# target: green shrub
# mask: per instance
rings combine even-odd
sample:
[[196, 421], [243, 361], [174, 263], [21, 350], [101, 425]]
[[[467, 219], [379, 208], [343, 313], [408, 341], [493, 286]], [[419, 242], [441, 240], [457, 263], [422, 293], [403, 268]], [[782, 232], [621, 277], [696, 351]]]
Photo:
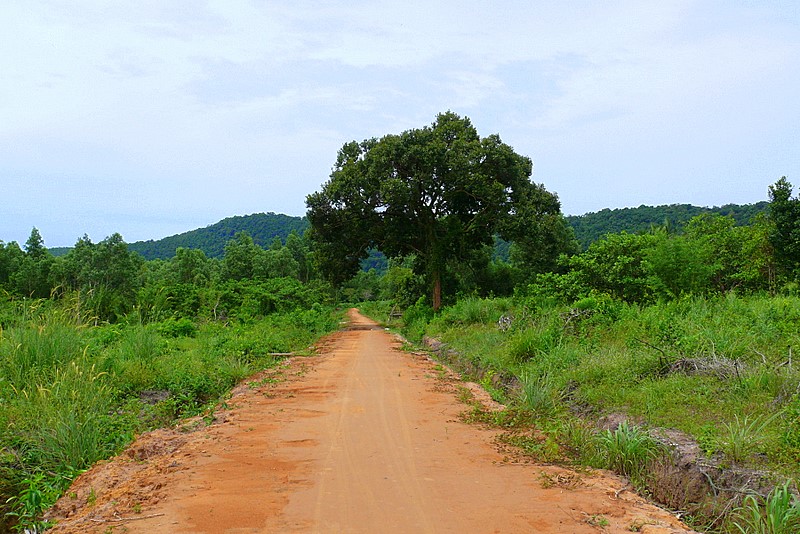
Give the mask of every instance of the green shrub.
[[186, 318], [179, 318], [181, 319], [170, 318], [156, 325], [157, 330], [162, 336], [174, 338], [181, 337], [194, 337], [198, 331], [198, 327], [193, 320]]

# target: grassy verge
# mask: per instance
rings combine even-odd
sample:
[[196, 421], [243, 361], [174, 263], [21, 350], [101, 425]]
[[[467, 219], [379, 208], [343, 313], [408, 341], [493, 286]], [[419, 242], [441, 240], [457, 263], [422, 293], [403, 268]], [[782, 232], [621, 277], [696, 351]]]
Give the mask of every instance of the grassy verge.
[[178, 418], [201, 414], [209, 410], [240, 380], [279, 361], [281, 353], [307, 350], [316, 339], [338, 327], [338, 317], [322, 307], [269, 316], [257, 321], [229, 324], [210, 322], [199, 324], [183, 319], [143, 325], [134, 316], [128, 324], [88, 326], [64, 311], [55, 308], [20, 314], [0, 333], [0, 467], [0, 499], [5, 503], [6, 527], [19, 530], [45, 527], [36, 520], [42, 511], [48, 507], [83, 469], [122, 450], [137, 433], [173, 423]]
[[[418, 342], [425, 336], [441, 340], [448, 349], [439, 351], [447, 359], [457, 353], [458, 363], [471, 379], [481, 382], [497, 399], [509, 403], [512, 410], [523, 410], [537, 428], [537, 436], [528, 443], [529, 450], [549, 462], [562, 457], [594, 466], [611, 468], [628, 476], [642, 490], [689, 512], [688, 519], [707, 531], [737, 532], [735, 518], [741, 516], [741, 507], [759, 505], [759, 513], [767, 517], [770, 487], [800, 476], [800, 369], [792, 351], [800, 335], [800, 301], [797, 297], [739, 296], [731, 295], [714, 298], [691, 298], [644, 307], [598, 297], [563, 306], [540, 299], [465, 299], [435, 315], [422, 307], [409, 308], [404, 317], [406, 336]], [[706, 501], [687, 490], [688, 480], [673, 480], [667, 495], [657, 479], [683, 476], [667, 467], [677, 450], [653, 439], [651, 431], [657, 427], [678, 431], [698, 445], [700, 461], [711, 466], [706, 474], [739, 485], [736, 474], [763, 481], [750, 488], [762, 495], [745, 502], [740, 493], [711, 487]]]

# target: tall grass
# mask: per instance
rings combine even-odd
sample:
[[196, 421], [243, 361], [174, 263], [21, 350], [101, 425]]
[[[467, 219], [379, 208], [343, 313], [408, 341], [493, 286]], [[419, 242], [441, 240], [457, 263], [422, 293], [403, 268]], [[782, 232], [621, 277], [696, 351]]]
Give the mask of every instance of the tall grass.
[[615, 430], [606, 430], [598, 435], [598, 440], [603, 466], [629, 477], [634, 484], [641, 485], [649, 463], [656, 455], [659, 449], [657, 442], [645, 431], [641, 428], [623, 421]]
[[451, 306], [445, 308], [436, 320], [446, 325], [496, 324], [501, 316], [509, 312], [512, 306], [511, 300], [506, 298], [486, 299], [475, 297], [467, 297], [459, 300]]
[[[4, 423], [0, 431], [0, 503], [8, 503], [0, 512], [8, 515], [19, 529], [37, 526], [35, 517], [65, 489], [77, 473], [126, 446], [136, 433], [170, 421], [176, 417], [197, 414], [245, 377], [276, 362], [273, 353], [303, 351], [321, 335], [336, 328], [338, 323], [329, 310], [316, 306], [311, 309], [268, 316], [262, 321], [228, 325], [209, 323], [191, 326], [172, 320], [146, 325], [135, 319], [128, 324], [93, 326], [78, 322], [76, 314], [54, 308], [20, 317], [0, 332], [0, 422]], [[153, 407], [141, 399], [150, 391], [159, 392], [160, 404]]]
[[0, 348], [0, 375], [11, 385], [18, 389], [23, 388], [32, 383], [46, 382], [54, 378], [53, 374], [60, 366], [80, 358], [86, 348], [85, 341], [80, 325], [71, 324], [56, 316], [49, 316], [40, 321], [5, 330]]
[[759, 449], [766, 440], [765, 430], [771, 421], [771, 417], [758, 416], [751, 418], [747, 416], [740, 418], [738, 414], [734, 414], [734, 420], [723, 423], [723, 429], [718, 441], [719, 449], [732, 461], [738, 463], [744, 462], [755, 453], [759, 452]]
[[782, 485], [776, 486], [764, 500], [752, 494], [746, 497], [742, 506], [737, 509], [731, 522], [734, 530], [742, 534], [794, 534], [800, 531], [800, 500], [790, 491], [788, 482]]
[[[697, 440], [706, 454], [728, 466], [771, 469], [778, 477], [793, 478], [800, 476], [800, 371], [796, 347], [800, 346], [800, 296], [741, 295], [729, 294], [711, 297], [691, 296], [645, 306], [615, 301], [608, 296], [596, 295], [571, 304], [519, 294], [514, 300], [468, 299], [443, 310], [438, 316], [413, 313], [415, 335], [438, 337], [469, 364], [504, 376], [515, 375], [520, 385], [516, 401], [553, 428], [561, 447], [590, 464], [605, 465], [640, 480], [645, 476], [637, 467], [648, 463], [653, 449], [645, 434], [632, 427], [594, 437], [592, 430], [574, 422], [574, 413], [592, 414], [593, 420], [607, 414], [620, 414], [648, 425], [680, 430]], [[496, 324], [501, 312], [514, 317], [511, 328], [502, 329]]]
[[521, 407], [532, 412], [541, 417], [546, 417], [554, 415], [558, 410], [562, 409], [563, 394], [557, 384], [555, 384], [548, 374], [536, 376], [529, 373], [524, 373], [520, 378], [520, 386], [517, 396], [517, 401]]

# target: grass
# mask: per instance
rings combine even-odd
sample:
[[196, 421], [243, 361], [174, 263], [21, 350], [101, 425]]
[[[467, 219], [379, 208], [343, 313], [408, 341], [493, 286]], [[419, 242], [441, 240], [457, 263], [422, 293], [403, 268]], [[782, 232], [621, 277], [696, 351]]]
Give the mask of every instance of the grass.
[[732, 531], [744, 534], [791, 534], [800, 532], [800, 500], [789, 490], [789, 482], [775, 487], [765, 499], [752, 495], [746, 497], [742, 506], [737, 509], [731, 522]]
[[[646, 424], [681, 430], [698, 441], [707, 455], [722, 458], [723, 464], [770, 470], [778, 480], [800, 476], [800, 365], [790, 348], [800, 346], [800, 296], [739, 295], [731, 294], [714, 297], [688, 297], [646, 306], [627, 304], [599, 296], [570, 306], [538, 298], [495, 299], [466, 299], [434, 316], [416, 309], [411, 315], [413, 340], [425, 335], [437, 338], [459, 353], [463, 369], [476, 369], [477, 377], [489, 371], [505, 377], [516, 376], [519, 386], [511, 398], [516, 408], [530, 412], [542, 431], [551, 433], [563, 451], [579, 461], [593, 465], [606, 465], [635, 478], [646, 478], [636, 467], [647, 463], [654, 452], [644, 433], [632, 426], [610, 433], [599, 434], [572, 414], [591, 414], [591, 420], [613, 412]], [[507, 330], [499, 328], [497, 322], [502, 315], [515, 317]]]
[[644, 483], [644, 477], [649, 463], [659, 452], [659, 446], [648, 433], [641, 428], [623, 421], [615, 430], [606, 430], [598, 435], [598, 443], [603, 466], [628, 477], [635, 486], [643, 487]]
[[[262, 320], [239, 324], [197, 323], [187, 324], [185, 320], [148, 324], [135, 320], [128, 324], [92, 326], [58, 308], [52, 307], [14, 318], [0, 333], [0, 422], [4, 423], [0, 429], [0, 498], [7, 521], [0, 529], [13, 527], [19, 530], [41, 527], [36, 519], [41, 511], [50, 506], [76, 475], [97, 461], [111, 456], [130, 442], [136, 433], [173, 422], [180, 417], [201, 414], [223, 397], [235, 383], [279, 361], [272, 353], [304, 352], [321, 335], [338, 327], [338, 320], [328, 310], [321, 308], [269, 315]], [[148, 392], [155, 392], [160, 400], [154, 404], [143, 400]]]
[[526, 373], [520, 376], [520, 387], [517, 394], [517, 401], [520, 406], [536, 414], [541, 417], [548, 417], [554, 415], [559, 409], [563, 408], [563, 395], [559, 388], [547, 374], [536, 376]]
[[734, 414], [734, 420], [723, 423], [723, 430], [718, 442], [718, 449], [723, 453], [734, 463], [743, 463], [760, 451], [766, 439], [765, 430], [770, 423], [771, 417], [758, 416], [751, 418], [747, 416], [740, 418], [738, 414]]

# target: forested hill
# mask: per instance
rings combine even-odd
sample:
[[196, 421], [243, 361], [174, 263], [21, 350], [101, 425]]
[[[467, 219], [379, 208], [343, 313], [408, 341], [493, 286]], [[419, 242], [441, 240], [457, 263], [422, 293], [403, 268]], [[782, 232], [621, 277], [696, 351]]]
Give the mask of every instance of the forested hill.
[[643, 205], [635, 208], [607, 209], [579, 216], [571, 216], [565, 217], [574, 229], [577, 240], [584, 249], [606, 234], [623, 232], [636, 233], [645, 232], [654, 226], [666, 225], [673, 230], [680, 231], [690, 219], [703, 213], [714, 213], [733, 217], [737, 225], [748, 225], [753, 217], [767, 209], [769, 202], [764, 201], [753, 204], [740, 205], [730, 204], [719, 207], [700, 207], [687, 204], [664, 205], [655, 207]]
[[[306, 217], [297, 217], [271, 212], [229, 217], [209, 226], [158, 240], [141, 241], [129, 244], [129, 249], [138, 252], [147, 259], [167, 259], [173, 257], [178, 247], [200, 249], [209, 257], [223, 257], [225, 244], [239, 231], [248, 231], [255, 243], [268, 248], [276, 235], [283, 240], [294, 230], [301, 234], [309, 227]], [[643, 205], [636, 208], [604, 209], [598, 212], [565, 217], [574, 229], [578, 241], [583, 249], [607, 233], [617, 233], [624, 230], [630, 233], [646, 232], [652, 227], [666, 224], [678, 232], [694, 216], [704, 213], [714, 213], [733, 216], [738, 226], [748, 224], [751, 218], [767, 209], [768, 202], [764, 201], [759, 203], [743, 205], [730, 204], [720, 207], [707, 208], [684, 204], [677, 204], [652, 207]], [[55, 255], [66, 254], [70, 248], [54, 248], [49, 251]]]
[[167, 259], [173, 257], [178, 247], [201, 249], [207, 256], [221, 258], [224, 254], [224, 246], [234, 237], [237, 232], [246, 231], [257, 245], [267, 248], [277, 235], [283, 242], [292, 231], [297, 231], [301, 236], [309, 224], [305, 217], [297, 217], [269, 212], [242, 216], [229, 217], [209, 226], [158, 240], [141, 241], [129, 244], [129, 249], [138, 252], [147, 259]]

